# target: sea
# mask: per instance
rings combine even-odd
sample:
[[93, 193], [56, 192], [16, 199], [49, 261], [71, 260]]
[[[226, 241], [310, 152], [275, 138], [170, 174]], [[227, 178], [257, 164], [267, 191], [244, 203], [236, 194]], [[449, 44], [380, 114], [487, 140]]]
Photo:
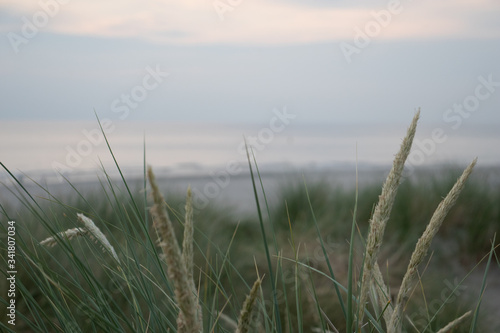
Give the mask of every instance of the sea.
[[[141, 184], [146, 164], [152, 166], [163, 185], [171, 191], [184, 191], [189, 184], [197, 196], [200, 206], [216, 202], [239, 206], [244, 202], [254, 202], [250, 178], [249, 158], [255, 171], [257, 166], [264, 184], [269, 188], [270, 197], [286, 183], [292, 181], [326, 181], [337, 186], [355, 186], [357, 178], [359, 184], [382, 181], [389, 170], [407, 129], [406, 124], [370, 124], [366, 123], [348, 124], [291, 124], [281, 127], [271, 123], [240, 124], [153, 122], [119, 122], [101, 118], [101, 124], [96, 122], [4, 121], [0, 123], [0, 161], [4, 167], [0, 169], [0, 200], [11, 203], [16, 200], [11, 190], [20, 184], [41, 195], [47, 188], [63, 195], [72, 190], [68, 183], [77, 184], [82, 191], [92, 191], [99, 188], [99, 182], [106, 175], [114, 179], [124, 178], [134, 184]], [[498, 183], [500, 162], [500, 133], [494, 125], [473, 126], [456, 130], [432, 124], [425, 124], [419, 127], [411, 154], [406, 165], [409, 175], [419, 170], [432, 170], [445, 167], [463, 167], [478, 156], [478, 167], [489, 172], [492, 184]], [[254, 207], [250, 204], [245, 209]]]

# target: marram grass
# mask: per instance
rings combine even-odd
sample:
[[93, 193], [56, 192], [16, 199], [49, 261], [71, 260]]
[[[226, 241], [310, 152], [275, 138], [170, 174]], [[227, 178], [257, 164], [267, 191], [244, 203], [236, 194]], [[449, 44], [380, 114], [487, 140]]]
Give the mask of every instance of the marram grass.
[[[177, 326], [178, 332], [195, 333], [201, 332], [202, 328], [202, 317], [197, 297], [195, 293], [192, 269], [192, 244], [192, 218], [189, 217], [186, 221], [185, 229], [188, 230], [184, 233], [191, 239], [184, 239], [183, 243], [184, 252], [181, 252], [175, 235], [173, 226], [166, 209], [166, 205], [163, 196], [159, 190], [155, 177], [151, 167], [148, 167], [148, 177], [151, 187], [154, 204], [151, 209], [151, 214], [153, 218], [155, 228], [157, 231], [159, 244], [163, 252], [165, 260], [167, 264], [167, 272], [174, 286], [174, 290], [178, 307], [180, 311], [177, 320]], [[190, 200], [190, 196], [188, 191], [188, 200]]]
[[[235, 246], [242, 247], [245, 240], [256, 244], [239, 250], [237, 258], [211, 242], [221, 235], [209, 235], [212, 215], [196, 215], [191, 191], [188, 187], [184, 205], [177, 211], [167, 206], [151, 167], [145, 169], [145, 179], [149, 180], [151, 199], [150, 214], [140, 215], [139, 205], [133, 201], [128, 206], [113, 193], [109, 202], [115, 201], [111, 211], [116, 215], [116, 226], [99, 216], [92, 207], [85, 215], [78, 211], [76, 227], [55, 228], [45, 213], [30, 207], [38, 219], [43, 220], [51, 236], [38, 243], [43, 246], [33, 250], [20, 239], [19, 257], [26, 256], [24, 268], [45, 300], [40, 306], [40, 297], [31, 295], [33, 287], [25, 286], [25, 280], [19, 279], [19, 290], [27, 306], [19, 310], [19, 317], [26, 321], [25, 332], [79, 332], [83, 330], [97, 332], [237, 332], [354, 332], [365, 333], [378, 332], [399, 333], [412, 331], [413, 324], [405, 311], [413, 301], [412, 294], [420, 277], [419, 269], [427, 256], [434, 238], [457, 199], [476, 163], [476, 159], [468, 166], [436, 209], [414, 249], [398, 290], [381, 270], [378, 263], [385, 232], [402, 178], [405, 161], [410, 153], [419, 115], [417, 111], [401, 145], [369, 221], [367, 238], [359, 261], [349, 258], [359, 269], [359, 276], [350, 276], [349, 287], [344, 286], [331, 274], [331, 269], [342, 272], [345, 268], [324, 263], [337, 252], [325, 247], [333, 245], [323, 240], [321, 232], [307, 231], [308, 225], [294, 225], [286, 203], [288, 220], [287, 244], [282, 244], [284, 238], [274, 225], [270, 229], [277, 252], [274, 261], [255, 250], [260, 246], [256, 224], [243, 223], [236, 229], [240, 234]], [[470, 319], [471, 311], [459, 309], [453, 316], [440, 319], [440, 327], [429, 330], [430, 324], [439, 311], [430, 315], [431, 319], [422, 332], [454, 332], [465, 327]], [[78, 247], [72, 248], [75, 238], [90, 239], [108, 254], [87, 266], [87, 258], [82, 258]], [[270, 269], [272, 292], [260, 277], [251, 285], [247, 285], [251, 273], [237, 269], [255, 257], [260, 270]], [[299, 254], [303, 235], [293, 232], [310, 233], [318, 237], [314, 254], [323, 253], [322, 261], [308, 256], [303, 262]], [[339, 307], [333, 308], [328, 303], [343, 304], [346, 296], [350, 298], [349, 314]], [[213, 232], [237, 235], [229, 224]], [[57, 267], [55, 259], [63, 252], [69, 258]], [[290, 239], [293, 249], [293, 259], [284, 255]], [[473, 333], [476, 329], [478, 305], [469, 331]], [[0, 322], [1, 331], [14, 332], [6, 324]], [[352, 231], [358, 228], [355, 208]], [[174, 232], [182, 224], [183, 234]], [[195, 215], [203, 220], [194, 225]], [[152, 229], [147, 222], [148, 217], [153, 220]], [[395, 299], [391, 297], [391, 289], [397, 292]], [[102, 230], [87, 215], [95, 218]], [[333, 291], [333, 285], [338, 286], [339, 294]], [[493, 243], [488, 266], [495, 248]], [[195, 240], [195, 233], [205, 241]], [[284, 262], [291, 262], [294, 267], [287, 267]], [[57, 251], [46, 249], [58, 245]], [[314, 275], [322, 277], [320, 284]], [[262, 228], [267, 227], [261, 217]], [[130, 210], [120, 210], [126, 205]], [[309, 206], [313, 209], [308, 193]], [[273, 217], [268, 213], [271, 224]]]
[[104, 251], [108, 251], [115, 260], [120, 264], [120, 261], [114, 248], [110, 243], [107, 238], [95, 224], [91, 219], [87, 217], [82, 214], [77, 214], [78, 221], [80, 221], [86, 228], [73, 228], [57, 234], [56, 236], [51, 236], [40, 242], [40, 246], [41, 245], [52, 247], [56, 245], [59, 238], [65, 238], [69, 240], [76, 237], [81, 236], [89, 235], [91, 239], [95, 240], [96, 242], [100, 243]]
[[[368, 296], [368, 292], [373, 276], [378, 254], [382, 243], [385, 229], [394, 203], [406, 160], [410, 152], [413, 141], [416, 131], [417, 124], [420, 114], [419, 110], [415, 115], [412, 122], [402, 143], [400, 150], [394, 159], [393, 166], [384, 184], [372, 217], [370, 221], [370, 230], [367, 238], [361, 287], [358, 306], [358, 331], [363, 323], [365, 305]], [[383, 284], [383, 280], [379, 277], [377, 281]], [[386, 289], [385, 284], [380, 287]]]
[[418, 266], [422, 263], [427, 254], [433, 239], [440, 227], [446, 216], [455, 203], [464, 186], [467, 179], [470, 175], [478, 159], [474, 159], [470, 165], [465, 170], [448, 194], [439, 205], [433, 215], [423, 234], [417, 243], [401, 285], [397, 298], [394, 311], [388, 324], [388, 333], [396, 333], [401, 331], [402, 323], [403, 320], [402, 315], [403, 310], [408, 300], [416, 278]]
[[79, 236], [84, 236], [88, 234], [87, 230], [83, 228], [73, 228], [67, 230], [63, 232], [58, 233], [56, 236], [51, 236], [40, 242], [40, 245], [48, 246], [49, 247], [53, 247], [58, 244], [58, 238], [71, 240], [72, 239]]
[[259, 278], [254, 282], [253, 286], [243, 305], [239, 318], [237, 326], [236, 333], [248, 333], [252, 326], [252, 315], [254, 311], [256, 301], [259, 294], [260, 288], [262, 281], [263, 280]]

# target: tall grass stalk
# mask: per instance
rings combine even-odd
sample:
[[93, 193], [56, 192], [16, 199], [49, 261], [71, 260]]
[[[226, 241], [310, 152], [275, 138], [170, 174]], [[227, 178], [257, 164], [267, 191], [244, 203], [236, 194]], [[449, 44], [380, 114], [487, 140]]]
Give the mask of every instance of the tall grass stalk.
[[[167, 265], [167, 272], [174, 285], [174, 290], [180, 311], [177, 320], [177, 328], [179, 333], [193, 333], [202, 331], [202, 318], [197, 296], [194, 292], [194, 281], [188, 278], [193, 275], [188, 270], [187, 264], [192, 268], [192, 263], [186, 261], [192, 260], [192, 253], [181, 253], [174, 231], [173, 227], [167, 212], [164, 199], [158, 187], [152, 168], [148, 167], [148, 177], [152, 191], [154, 204], [151, 208], [154, 224], [159, 236], [159, 243], [164, 255]], [[186, 248], [189, 248], [188, 242], [192, 244], [192, 238], [183, 240]], [[192, 237], [192, 232], [187, 230], [186, 234]], [[192, 223], [191, 219], [185, 223]]]
[[248, 333], [251, 328], [252, 328], [254, 324], [252, 321], [252, 316], [254, 312], [255, 305], [259, 292], [262, 280], [260, 277], [254, 283], [250, 292], [247, 296], [244, 302], [239, 318], [237, 326], [236, 333]]
[[383, 239], [385, 229], [397, 192], [405, 162], [411, 150], [413, 139], [415, 135], [417, 123], [420, 115], [420, 109], [415, 115], [403, 141], [399, 152], [395, 157], [392, 168], [383, 186], [382, 191], [370, 222], [370, 229], [367, 239], [364, 262], [363, 272], [359, 297], [358, 316], [358, 331], [362, 328], [365, 308], [374, 268]]
[[455, 203], [464, 186], [467, 179], [470, 175], [477, 161], [476, 157], [464, 171], [448, 194], [439, 205], [433, 215], [423, 234], [419, 240], [412, 255], [398, 294], [395, 306], [394, 311], [388, 324], [388, 333], [396, 333], [401, 331], [403, 317], [402, 312], [408, 300], [416, 278], [418, 267], [426, 256], [432, 241], [446, 216]]
[[[276, 274], [280, 279], [281, 285], [284, 291], [286, 289], [286, 285], [283, 272], [282, 262], [279, 258], [281, 257], [279, 248], [277, 240], [277, 234], [275, 228], [273, 218], [272, 220], [269, 204], [263, 182], [261, 176], [257, 161], [256, 160], [255, 155], [252, 150], [252, 155], [257, 175], [259, 179], [260, 186], [262, 191], [263, 198], [266, 206], [266, 209], [273, 239], [273, 242], [275, 250], [275, 254], [278, 256], [278, 262], [276, 270]], [[285, 315], [287, 316], [289, 328], [293, 327], [292, 326], [291, 322], [289, 305], [287, 293], [285, 291], [284, 295], [285, 311]]]
[[270, 277], [270, 281], [271, 285], [273, 301], [273, 306], [275, 313], [274, 315], [278, 332], [282, 331], [281, 321], [278, 301], [277, 298], [277, 293], [273, 270], [266, 233], [260, 205], [259, 198], [256, 186], [255, 178], [250, 157], [250, 150], [247, 144], [245, 138], [245, 144], [250, 173], [252, 184], [256, 205], [261, 232], [263, 240]]
[[348, 283], [347, 298], [347, 309], [346, 328], [350, 330], [353, 325], [353, 287], [354, 283], [353, 278], [354, 254], [354, 243], [356, 227], [356, 221], [358, 201], [358, 176], [357, 153], [357, 148], [356, 151], [356, 173], [355, 202], [353, 211], [353, 215], [351, 227], [351, 232], [349, 246], [348, 278], [347, 283]]

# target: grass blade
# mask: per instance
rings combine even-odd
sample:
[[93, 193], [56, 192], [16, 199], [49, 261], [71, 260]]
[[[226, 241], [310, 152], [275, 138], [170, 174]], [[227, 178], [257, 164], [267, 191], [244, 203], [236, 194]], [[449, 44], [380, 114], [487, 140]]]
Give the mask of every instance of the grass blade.
[[486, 266], [481, 287], [478, 303], [474, 312], [470, 329], [469, 333], [474, 333], [476, 329], [479, 311], [482, 300], [483, 295], [486, 287], [486, 280], [489, 269], [491, 262], [492, 256], [495, 251], [496, 232], [493, 238], [492, 245]]
[[358, 200], [358, 178], [357, 155], [356, 157], [356, 179], [355, 198], [355, 202], [354, 206], [350, 240], [349, 249], [348, 275], [347, 305], [347, 309], [346, 330], [351, 332], [353, 325], [353, 308], [352, 304], [353, 292], [353, 275], [354, 247], [354, 243], [356, 228], [356, 219]]
[[[314, 211], [312, 205], [308, 189], [304, 178], [304, 184], [309, 207], [315, 227], [317, 234], [318, 239], [319, 239], [323, 254], [329, 270], [330, 277], [336, 281], [335, 275], [325, 248], [323, 240]], [[345, 318], [347, 319], [347, 314], [344, 302], [337, 284], [335, 284], [334, 287], [342, 309]]]
[[276, 324], [278, 332], [282, 332], [281, 322], [279, 309], [279, 305], [277, 299], [277, 292], [276, 287], [274, 281], [274, 276], [273, 271], [267, 239], [261, 210], [259, 200], [258, 194], [255, 181], [255, 175], [254, 175], [248, 146], [245, 138], [245, 144], [250, 173], [254, 194], [256, 204], [257, 208], [259, 221], [265, 249], [266, 256], [270, 277], [270, 281], [272, 289], [274, 309], [275, 313]]

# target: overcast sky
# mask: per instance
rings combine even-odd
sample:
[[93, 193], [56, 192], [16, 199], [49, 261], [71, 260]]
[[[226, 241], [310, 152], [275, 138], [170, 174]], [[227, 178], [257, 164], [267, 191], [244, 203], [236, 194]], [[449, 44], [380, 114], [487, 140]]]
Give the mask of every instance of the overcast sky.
[[[0, 120], [94, 120], [94, 110], [101, 117], [118, 118], [129, 121], [213, 122], [222, 123], [261, 122], [269, 119], [272, 109], [285, 107], [306, 123], [409, 122], [416, 107], [422, 107], [422, 121], [431, 124], [454, 124], [463, 120], [470, 124], [500, 124], [500, 2], [496, 0], [391, 1], [261, 0], [149, 0], [145, 1], [53, 0], [0, 0], [0, 95], [1, 99]], [[466, 103], [471, 111], [459, 113], [452, 107]]]

